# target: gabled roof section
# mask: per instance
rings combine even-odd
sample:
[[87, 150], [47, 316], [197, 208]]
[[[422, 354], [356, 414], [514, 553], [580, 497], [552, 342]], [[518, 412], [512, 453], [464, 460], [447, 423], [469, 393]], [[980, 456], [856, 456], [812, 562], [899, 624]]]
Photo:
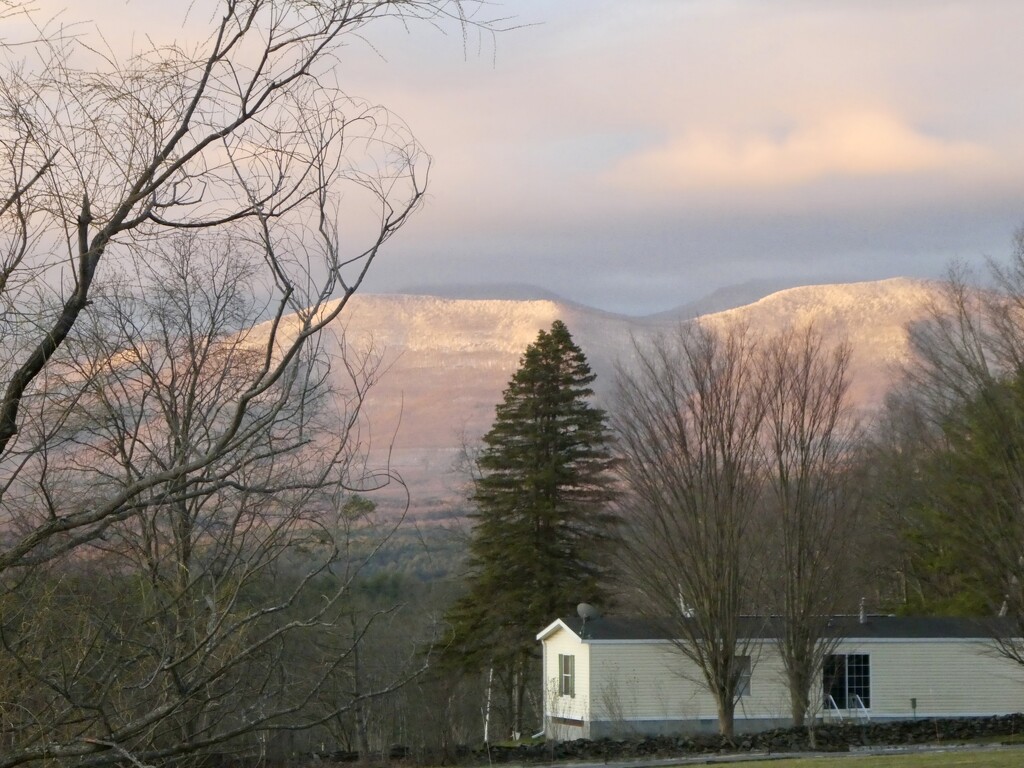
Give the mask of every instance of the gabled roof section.
[[[565, 620], [559, 618], [540, 631], [536, 636], [537, 640], [543, 641], [560, 630], [564, 630], [573, 634], [580, 638], [580, 632], [567, 624]], [[582, 623], [579, 619], [576, 623]]]
[[[857, 616], [830, 617], [827, 631], [830, 636], [861, 640], [884, 639], [988, 639], [995, 637], [1012, 637], [1016, 631], [1012, 620], [1004, 618], [870, 616], [862, 623]], [[559, 618], [537, 635], [537, 640], [543, 640], [559, 628], [567, 629], [585, 642], [589, 640], [626, 641], [651, 640], [671, 641], [674, 632], [672, 621], [642, 618], [608, 617], [588, 620], [585, 624], [579, 617]], [[744, 636], [753, 639], [778, 639], [784, 624], [779, 617], [742, 617], [741, 628]]]

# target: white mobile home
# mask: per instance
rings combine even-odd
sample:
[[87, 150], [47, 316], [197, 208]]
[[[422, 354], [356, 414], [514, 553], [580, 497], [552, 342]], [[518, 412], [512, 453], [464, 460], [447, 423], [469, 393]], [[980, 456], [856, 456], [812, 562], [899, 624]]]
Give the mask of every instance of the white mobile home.
[[[830, 623], [838, 641], [823, 669], [819, 717], [893, 720], [1009, 714], [1024, 710], [1024, 667], [997, 654], [992, 638], [992, 627], [970, 619], [870, 616], [859, 622], [858, 617], [838, 617]], [[605, 617], [584, 622], [577, 618], [556, 620], [536, 636], [542, 642], [545, 689], [545, 729], [549, 738], [568, 739], [637, 734], [675, 734], [717, 730], [716, 705], [699, 672], [653, 621]], [[753, 642], [749, 680], [745, 680], [734, 714], [737, 733], [791, 725], [789, 697], [772, 620], [749, 620]]]

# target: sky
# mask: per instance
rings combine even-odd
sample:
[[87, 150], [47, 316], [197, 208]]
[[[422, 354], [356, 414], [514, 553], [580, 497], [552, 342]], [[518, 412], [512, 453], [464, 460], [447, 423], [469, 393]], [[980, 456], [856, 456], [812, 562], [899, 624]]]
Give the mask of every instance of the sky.
[[[480, 10], [484, 18], [508, 17], [495, 35], [450, 27], [379, 25], [340, 53], [336, 76], [347, 92], [387, 106], [405, 120], [433, 158], [427, 203], [375, 266], [366, 287], [375, 293], [456, 284], [528, 284], [607, 311], [641, 315], [667, 310], [730, 285], [761, 280], [794, 285], [910, 276], [939, 278], [953, 262], [972, 264], [1008, 255], [1014, 231], [1024, 220], [1024, 79], [1020, 75], [1020, 38], [1024, 30], [1024, 2], [1008, 0], [496, 0]], [[74, 14], [89, 14], [99, 27], [142, 24], [174, 4], [151, 0], [78, 0]]]

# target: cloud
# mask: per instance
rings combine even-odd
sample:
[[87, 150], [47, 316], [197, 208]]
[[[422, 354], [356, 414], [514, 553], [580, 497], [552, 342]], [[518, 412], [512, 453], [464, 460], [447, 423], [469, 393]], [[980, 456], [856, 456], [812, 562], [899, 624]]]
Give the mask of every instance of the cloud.
[[855, 111], [828, 115], [782, 133], [736, 133], [694, 130], [661, 146], [642, 150], [619, 160], [606, 179], [616, 185], [665, 189], [794, 187], [830, 177], [859, 177], [876, 178], [975, 169], [986, 163], [990, 153], [980, 145], [963, 141], [951, 141], [931, 136], [882, 111]]

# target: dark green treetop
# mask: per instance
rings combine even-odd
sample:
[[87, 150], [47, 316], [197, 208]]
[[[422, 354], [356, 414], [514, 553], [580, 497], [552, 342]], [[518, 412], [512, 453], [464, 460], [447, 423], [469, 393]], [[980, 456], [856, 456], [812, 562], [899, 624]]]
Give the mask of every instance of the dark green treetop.
[[611, 537], [614, 520], [608, 509], [612, 494], [611, 459], [604, 412], [590, 403], [595, 376], [563, 322], [555, 321], [550, 331], [541, 331], [536, 341], [528, 347], [496, 410], [496, 419], [485, 437], [472, 499], [476, 508], [470, 547], [468, 593], [447, 614], [452, 633], [447, 655], [466, 671], [522, 662], [537, 654], [536, 632], [556, 617], [574, 611], [579, 601], [603, 601], [601, 546]]

